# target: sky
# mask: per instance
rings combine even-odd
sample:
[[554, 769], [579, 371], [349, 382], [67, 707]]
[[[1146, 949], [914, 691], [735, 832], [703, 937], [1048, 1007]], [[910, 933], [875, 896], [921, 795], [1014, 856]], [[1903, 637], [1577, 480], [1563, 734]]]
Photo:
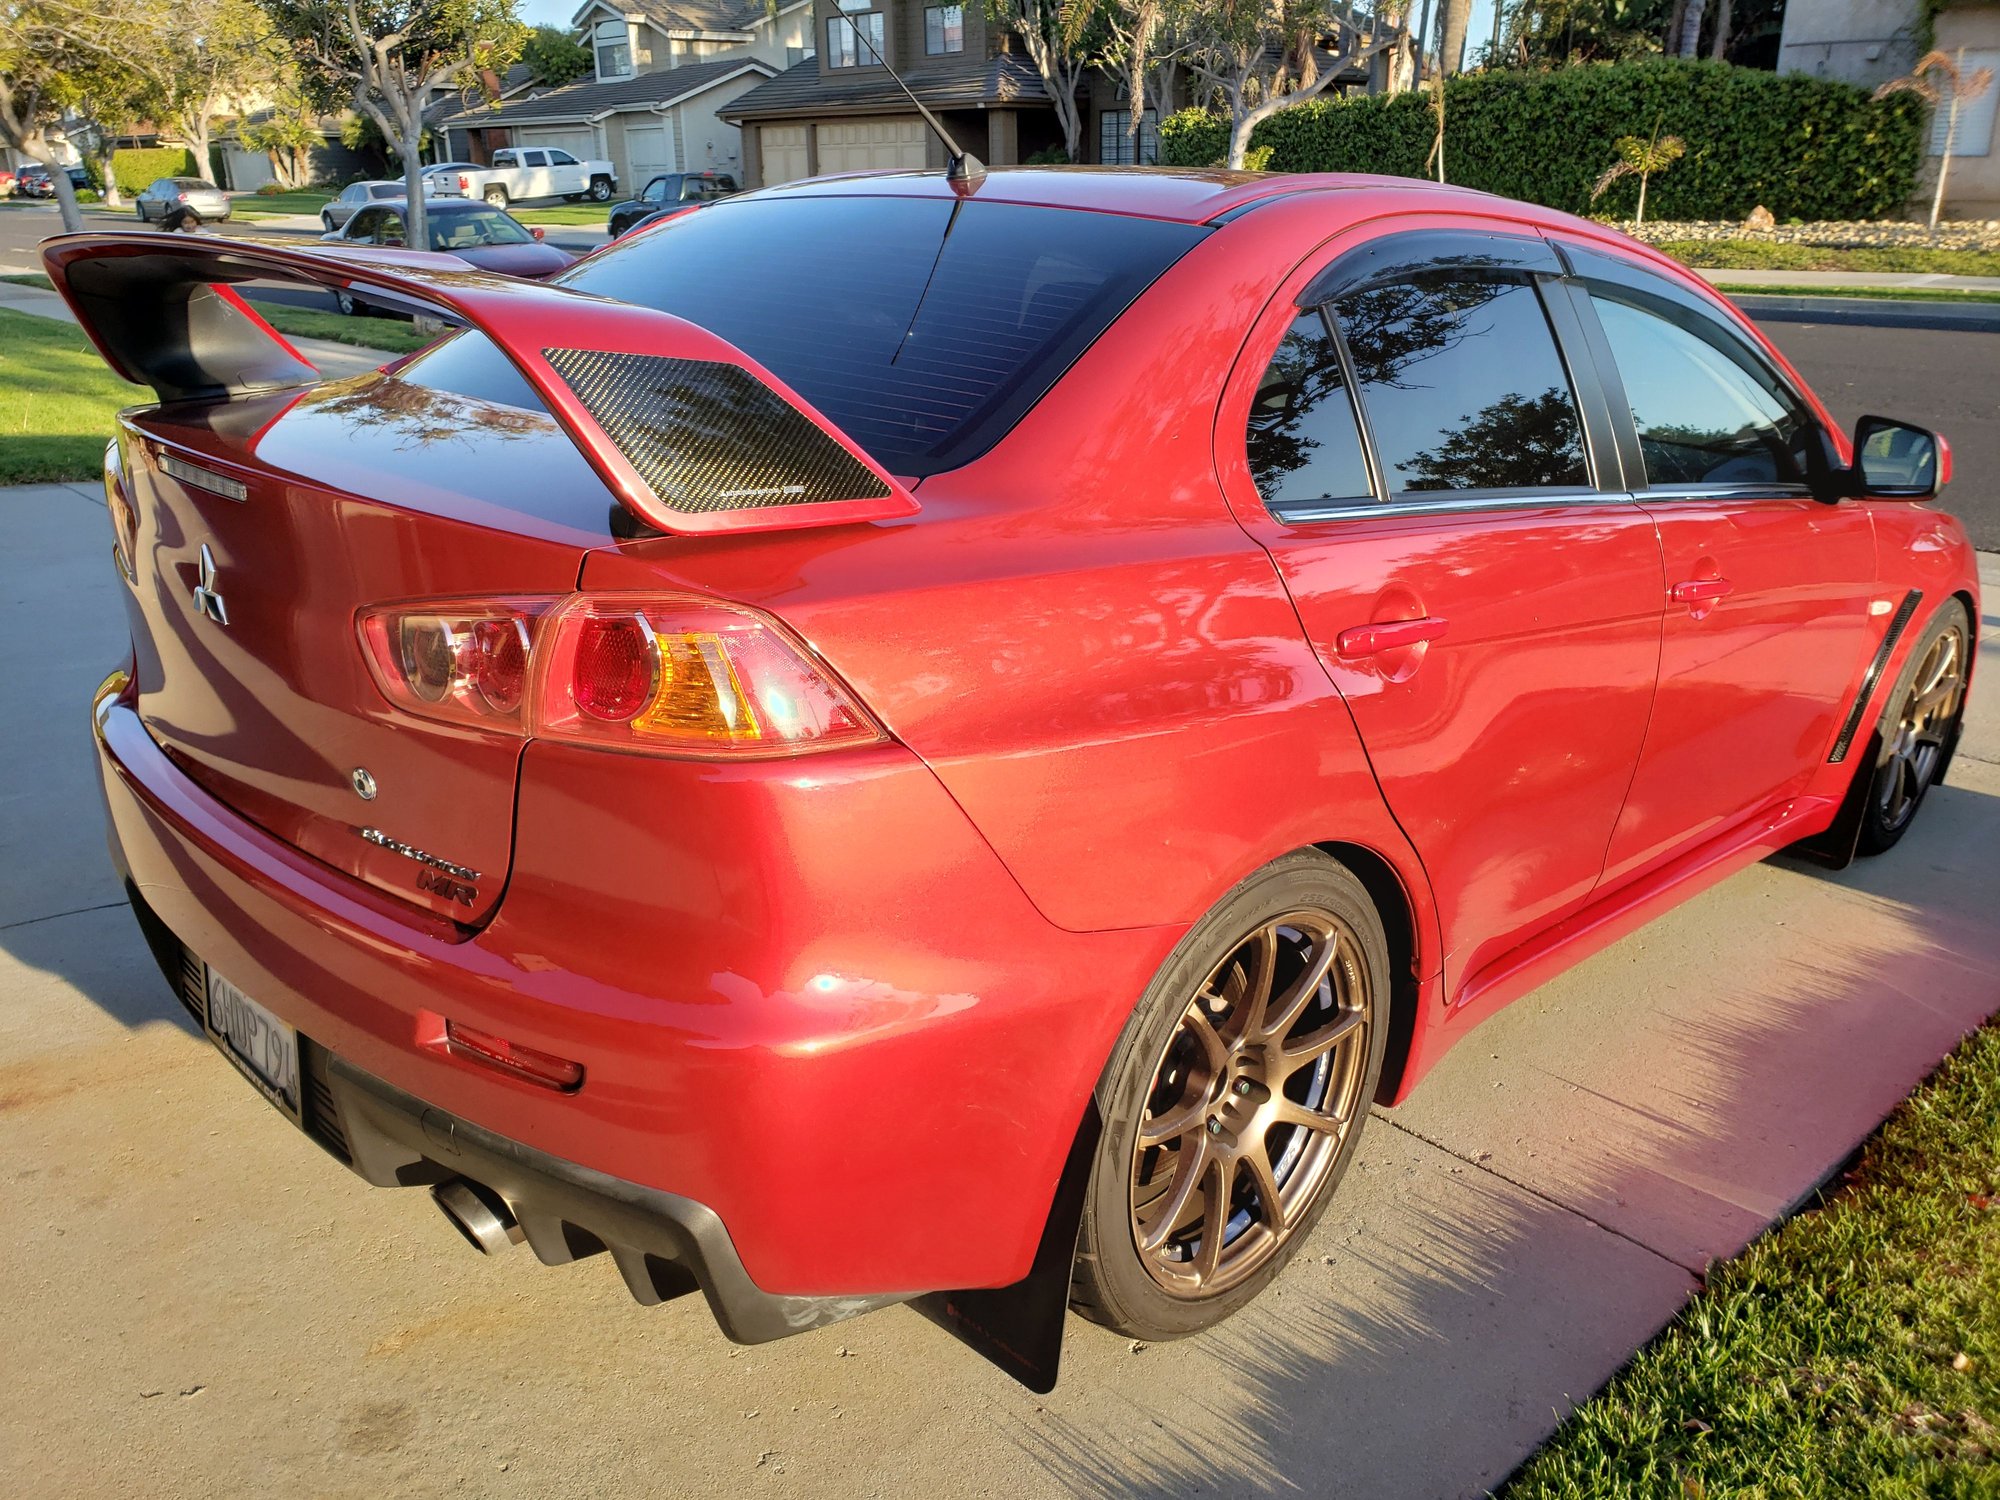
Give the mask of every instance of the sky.
[[[545, 24], [565, 28], [579, 6], [581, 0], [523, 0], [520, 10], [521, 18], [530, 25]], [[1468, 63], [1477, 57], [1480, 49], [1490, 41], [1495, 0], [1474, 0], [1468, 34], [1467, 53]], [[1418, 0], [1414, 14], [1422, 16], [1422, 0]], [[1433, 12], [1440, 0], [1433, 0]]]

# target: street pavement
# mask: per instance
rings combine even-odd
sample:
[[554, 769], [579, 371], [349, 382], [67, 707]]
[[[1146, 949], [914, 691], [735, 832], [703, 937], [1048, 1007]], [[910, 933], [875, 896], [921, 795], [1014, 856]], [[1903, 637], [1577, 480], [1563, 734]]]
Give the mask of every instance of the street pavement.
[[[1220, 1330], [1172, 1345], [1137, 1348], [1073, 1318], [1060, 1389], [1034, 1398], [903, 1308], [753, 1350], [728, 1346], [696, 1297], [647, 1311], [631, 1303], [606, 1259], [548, 1270], [524, 1252], [484, 1261], [414, 1192], [367, 1189], [280, 1120], [190, 1028], [144, 949], [104, 855], [85, 706], [126, 636], [99, 498], [81, 484], [0, 491], [0, 624], [11, 646], [1, 691], [0, 924], [0, 1280], [9, 1290], [7, 1359], [0, 1364], [0, 1475], [10, 1496], [275, 1494], [600, 1496], [624, 1493], [986, 1496], [1304, 1494], [1375, 1499], [1475, 1495], [1496, 1484], [1684, 1303], [1712, 1259], [1730, 1255], [1814, 1188], [1962, 1035], [2000, 1004], [2000, 693], [1978, 696], [1958, 765], [1899, 849], [1834, 876], [1779, 859], [1741, 873], [1520, 1002], [1473, 1034], [1401, 1109], [1377, 1112], [1334, 1207], [1271, 1294]], [[2000, 619], [1987, 607], [1980, 672], [2000, 672]]]

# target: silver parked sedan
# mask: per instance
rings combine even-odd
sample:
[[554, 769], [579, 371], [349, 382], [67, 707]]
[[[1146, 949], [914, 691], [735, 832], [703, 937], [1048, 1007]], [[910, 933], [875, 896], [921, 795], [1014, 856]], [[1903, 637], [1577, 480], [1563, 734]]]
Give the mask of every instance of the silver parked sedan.
[[324, 230], [330, 233], [342, 227], [358, 211], [372, 202], [403, 198], [406, 185], [400, 180], [374, 180], [350, 183], [339, 195], [323, 206], [320, 216]]
[[144, 222], [157, 222], [167, 229], [196, 228], [204, 223], [229, 221], [231, 214], [230, 198], [212, 183], [198, 177], [159, 178], [136, 196], [134, 202], [138, 218]]

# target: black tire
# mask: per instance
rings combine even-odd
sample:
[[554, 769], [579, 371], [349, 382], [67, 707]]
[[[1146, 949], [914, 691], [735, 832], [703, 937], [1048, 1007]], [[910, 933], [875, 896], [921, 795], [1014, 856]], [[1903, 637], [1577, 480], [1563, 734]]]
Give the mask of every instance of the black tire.
[[[1286, 855], [1248, 878], [1191, 929], [1150, 984], [1115, 1046], [1095, 1092], [1103, 1127], [1092, 1167], [1072, 1277], [1071, 1304], [1078, 1313], [1125, 1336], [1153, 1341], [1182, 1337], [1215, 1325], [1248, 1304], [1274, 1279], [1323, 1214], [1354, 1155], [1382, 1069], [1389, 1027], [1390, 977], [1387, 943], [1381, 919], [1361, 882], [1345, 866], [1315, 850]], [[1176, 1078], [1173, 1052], [1200, 991], [1241, 954], [1255, 935], [1294, 914], [1311, 912], [1332, 920], [1345, 935], [1338, 950], [1366, 984], [1366, 1032], [1328, 1054], [1328, 1073], [1343, 1073], [1347, 1124], [1316, 1163], [1317, 1183], [1250, 1270], [1212, 1292], [1169, 1292], [1138, 1245], [1134, 1203], [1140, 1128], [1159, 1099], [1159, 1089]], [[1236, 1108], [1227, 1068], [1211, 1092], [1221, 1099], [1211, 1110]], [[1188, 1073], [1183, 1075], [1189, 1094], [1173, 1101], [1176, 1114], [1203, 1090]], [[1302, 1027], [1323, 1002], [1314, 1000], [1298, 1018]], [[1263, 1136], [1262, 1155], [1270, 1161], [1272, 1136]]]
[[609, 201], [613, 194], [613, 186], [610, 180], [600, 176], [592, 179], [588, 191], [589, 197], [598, 202], [604, 202]]
[[491, 207], [502, 210], [507, 208], [509, 201], [507, 189], [503, 186], [496, 184], [484, 188], [483, 197], [485, 202]]
[[[1896, 845], [1911, 826], [1930, 789], [1938, 782], [1955, 743], [1963, 710], [1966, 670], [1975, 645], [1968, 614], [1963, 602], [1953, 597], [1938, 609], [1912, 649], [1886, 702], [1879, 726], [1879, 749], [1870, 780], [1857, 847], [1862, 855], [1882, 854]], [[1928, 677], [1943, 656], [1947, 673], [1941, 685], [1919, 680], [1920, 672]]]

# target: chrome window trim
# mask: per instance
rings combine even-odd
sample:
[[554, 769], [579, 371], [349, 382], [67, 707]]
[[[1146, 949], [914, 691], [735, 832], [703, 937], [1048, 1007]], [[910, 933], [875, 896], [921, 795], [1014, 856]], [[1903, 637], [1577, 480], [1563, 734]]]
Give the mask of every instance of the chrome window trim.
[[1305, 502], [1266, 507], [1273, 518], [1286, 525], [1307, 525], [1338, 521], [1446, 514], [1466, 514], [1487, 511], [1564, 508], [1580, 505], [1628, 506], [1636, 504], [1636, 496], [1621, 492], [1607, 492], [1592, 488], [1569, 487], [1526, 491], [1491, 491], [1426, 500], [1400, 499], [1384, 502], [1343, 500], [1324, 504]]
[[1757, 484], [1689, 486], [1639, 489], [1636, 496], [1642, 501], [1697, 502], [1710, 501], [1718, 502], [1751, 499], [1817, 499], [1809, 485], [1795, 482]]

